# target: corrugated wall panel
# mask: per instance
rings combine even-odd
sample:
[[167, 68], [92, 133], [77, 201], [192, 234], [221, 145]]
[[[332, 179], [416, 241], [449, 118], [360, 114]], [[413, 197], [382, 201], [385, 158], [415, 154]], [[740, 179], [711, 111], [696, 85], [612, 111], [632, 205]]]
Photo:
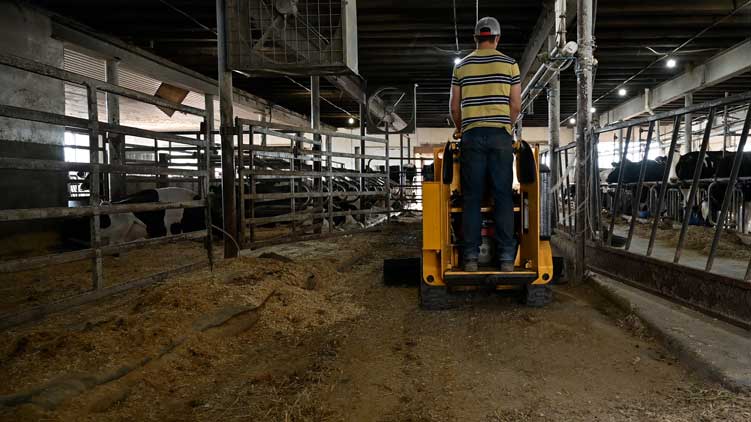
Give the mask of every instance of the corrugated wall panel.
[[[124, 124], [159, 130], [197, 129], [199, 118], [176, 113], [171, 119], [154, 106], [133, 100], [123, 98], [120, 102], [121, 120]], [[64, 49], [64, 69], [76, 73], [102, 81], [106, 80], [106, 61], [71, 49]], [[154, 95], [162, 81], [160, 81], [120, 65], [119, 85], [145, 94]], [[87, 118], [86, 93], [85, 88], [72, 84], [66, 84], [66, 115], [83, 118]], [[204, 95], [190, 91], [182, 104], [204, 109]], [[99, 93], [98, 98], [100, 120], [106, 121], [106, 105], [105, 94]]]

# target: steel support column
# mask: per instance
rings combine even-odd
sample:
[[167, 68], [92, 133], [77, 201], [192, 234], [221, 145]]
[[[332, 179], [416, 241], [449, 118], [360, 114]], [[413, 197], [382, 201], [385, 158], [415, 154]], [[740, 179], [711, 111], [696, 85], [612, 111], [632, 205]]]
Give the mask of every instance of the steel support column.
[[592, 0], [578, 0], [577, 31], [579, 50], [577, 66], [578, 94], [576, 148], [576, 208], [575, 213], [576, 219], [575, 234], [576, 250], [574, 262], [574, 273], [573, 282], [577, 283], [583, 281], [585, 269], [585, 235], [587, 231], [587, 194], [588, 190], [587, 175], [587, 152], [591, 136], [592, 79], [593, 61], [593, 5]]
[[[692, 134], [692, 113], [687, 113], [684, 117], [685, 120], [684, 124], [685, 128], [685, 132], [684, 145], [683, 152], [684, 154], [692, 152], [693, 147]], [[693, 94], [690, 93], [685, 95], [684, 99], [684, 103], [686, 107], [693, 106]]]
[[223, 214], [225, 236], [231, 236], [233, 239], [225, 239], [224, 246], [224, 258], [238, 257], [236, 242], [239, 238], [236, 202], [236, 185], [234, 147], [233, 83], [231, 70], [227, 66], [227, 45], [224, 0], [216, 0], [218, 43], [217, 53], [218, 63], [220, 110], [220, 125], [221, 143]]

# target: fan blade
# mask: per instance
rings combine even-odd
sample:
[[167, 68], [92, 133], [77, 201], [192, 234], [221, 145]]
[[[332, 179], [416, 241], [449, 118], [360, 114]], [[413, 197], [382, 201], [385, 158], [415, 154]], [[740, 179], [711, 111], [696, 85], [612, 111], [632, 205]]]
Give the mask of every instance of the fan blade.
[[402, 92], [402, 94], [398, 100], [394, 103], [393, 108], [395, 111], [398, 105], [402, 100], [405, 97], [406, 93], [404, 92]]

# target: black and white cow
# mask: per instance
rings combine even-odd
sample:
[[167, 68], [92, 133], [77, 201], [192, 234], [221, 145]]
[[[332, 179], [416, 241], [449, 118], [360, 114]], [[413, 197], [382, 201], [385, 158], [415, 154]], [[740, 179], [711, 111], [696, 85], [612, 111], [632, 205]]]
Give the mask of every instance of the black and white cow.
[[[607, 184], [617, 184], [619, 177], [619, 172], [623, 172], [624, 191], [629, 191], [632, 195], [621, 194], [619, 208], [624, 214], [631, 214], [633, 209], [633, 198], [636, 188], [635, 184], [638, 183], [642, 164], [643, 161], [635, 162], [626, 159], [624, 163], [612, 163], [613, 168], [607, 176], [605, 180]], [[666, 170], [666, 157], [658, 157], [654, 160], [646, 160], [644, 182], [660, 182]], [[649, 195], [650, 190], [648, 186], [643, 186], [639, 200], [639, 210], [645, 210]]]
[[[709, 199], [702, 204], [702, 212], [706, 219], [710, 214], [713, 221], [717, 221], [724, 197], [727, 191], [727, 183], [723, 182], [717, 182], [709, 192]], [[751, 231], [751, 202], [751, 182], [745, 181], [738, 181], [736, 185], [742, 193], [745, 212], [742, 221], [743, 232], [747, 232]], [[724, 157], [721, 158], [717, 164], [714, 177], [718, 179], [729, 178], [736, 155], [734, 152], [726, 152]], [[751, 152], [743, 152], [738, 177], [751, 177]]]
[[[118, 243], [147, 238], [151, 238], [201, 230], [205, 228], [204, 208], [179, 208], [174, 209], [113, 214], [100, 216], [101, 239], [103, 244]], [[172, 187], [164, 188], [148, 189], [129, 196], [111, 204], [116, 205], [128, 204], [180, 202], [200, 199], [199, 195], [187, 189]]]
[[[692, 181], [699, 156], [699, 152], [695, 151], [684, 154], [680, 157], [672, 168], [670, 177], [683, 181]], [[719, 164], [723, 157], [723, 153], [719, 151], [707, 151], [702, 163], [700, 175], [700, 179], [709, 179], [713, 178], [717, 170]]]
[[[614, 162], [612, 164], [613, 168], [608, 175], [606, 179], [606, 183], [617, 183], [621, 169], [623, 169], [623, 183], [627, 184], [632, 183], [638, 183], [642, 161], [634, 162], [626, 159], [624, 164]], [[666, 161], [665, 157], [658, 157], [654, 160], [647, 160], [644, 181], [647, 182], [661, 181], [663, 175], [666, 167]]]
[[[692, 182], [699, 156], [699, 151], [694, 151], [685, 154], [676, 159], [674, 158], [670, 171], [669, 179], [674, 182]], [[724, 153], [716, 151], [707, 151], [701, 164], [700, 179], [712, 179], [717, 171], [717, 167]], [[696, 225], [707, 225], [710, 209], [710, 204], [705, 197], [696, 203], [692, 209], [689, 219], [689, 224]], [[687, 185], [683, 183], [679, 187], [684, 199], [689, 195], [690, 191]]]

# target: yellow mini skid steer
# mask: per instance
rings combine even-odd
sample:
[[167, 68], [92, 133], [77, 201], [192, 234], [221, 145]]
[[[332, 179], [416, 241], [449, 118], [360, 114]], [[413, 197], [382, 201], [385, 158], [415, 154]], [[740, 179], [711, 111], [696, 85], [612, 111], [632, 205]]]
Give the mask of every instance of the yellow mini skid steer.
[[[483, 222], [482, 241], [479, 261], [480, 267], [478, 272], [466, 272], [462, 270], [461, 249], [462, 188], [460, 182], [460, 143], [448, 142], [445, 147], [434, 149], [433, 177], [426, 176], [422, 186], [423, 210], [421, 271], [419, 292], [420, 304], [425, 309], [448, 309], [457, 306], [459, 297], [455, 292], [474, 289], [521, 290], [526, 305], [540, 308], [552, 301], [552, 291], [550, 285], [562, 272], [562, 260], [557, 259], [554, 273], [554, 261], [550, 244], [552, 214], [549, 203], [550, 170], [539, 162], [539, 147], [530, 145], [522, 140], [514, 143], [516, 172], [519, 188], [514, 193], [515, 230], [518, 243], [514, 272], [501, 272], [497, 270], [492, 232], [493, 222], [493, 203], [488, 193], [484, 199], [481, 208]], [[384, 280], [394, 278], [387, 273], [396, 274], [398, 265], [386, 262], [384, 266]]]

